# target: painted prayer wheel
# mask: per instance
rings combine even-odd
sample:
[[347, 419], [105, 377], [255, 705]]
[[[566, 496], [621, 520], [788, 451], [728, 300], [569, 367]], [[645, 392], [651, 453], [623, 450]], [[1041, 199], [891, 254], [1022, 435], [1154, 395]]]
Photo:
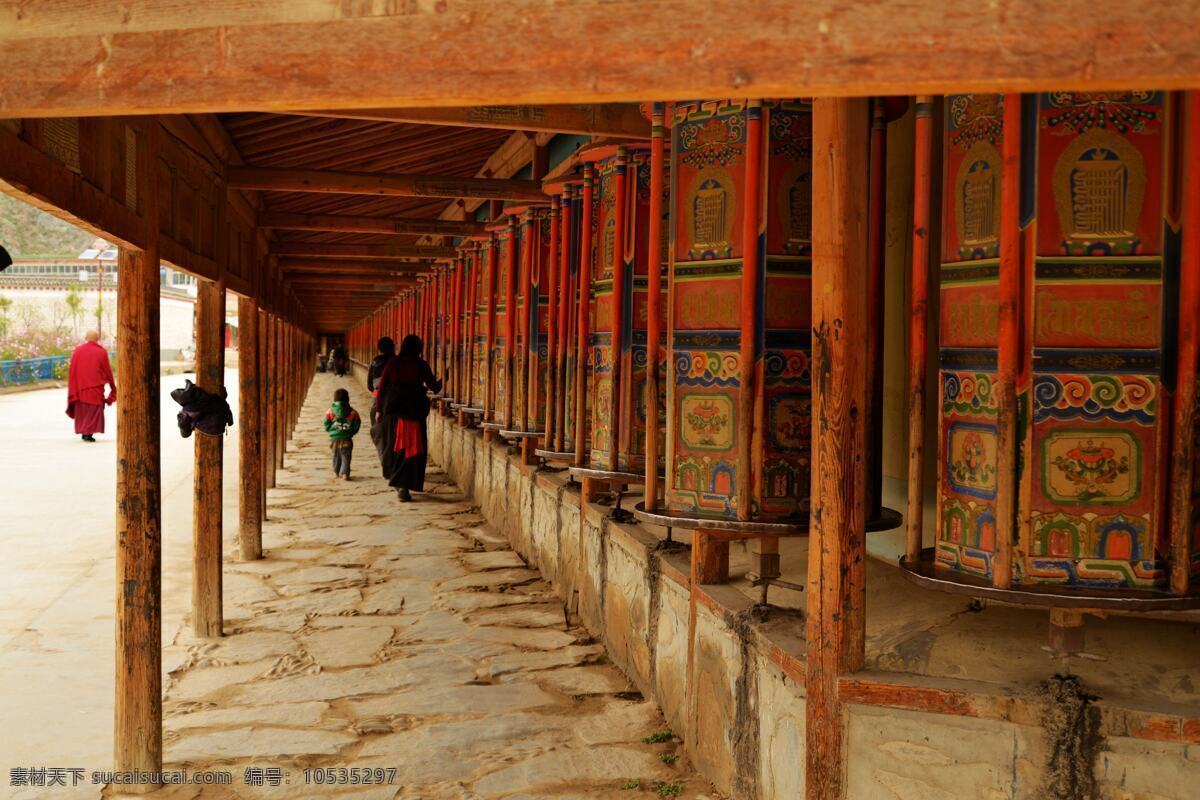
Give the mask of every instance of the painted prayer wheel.
[[573, 430], [575, 335], [577, 320], [577, 306], [580, 218], [580, 180], [570, 177], [550, 181], [543, 187], [551, 199], [550, 220], [552, 235], [557, 235], [551, 248], [550, 280], [548, 287], [551, 311], [549, 323], [548, 376], [544, 388], [544, 398], [547, 421], [542, 447], [536, 453], [539, 457], [568, 462], [574, 461]]
[[487, 390], [488, 338], [488, 301], [492, 288], [488, 283], [488, 261], [495, 250], [491, 235], [476, 238], [475, 267], [472, 277], [475, 319], [473, 340], [471, 344], [472, 352], [472, 367], [470, 396], [467, 402], [475, 408], [483, 407]]
[[[647, 278], [649, 274], [650, 156], [648, 145], [603, 145], [582, 150], [581, 160], [594, 181], [590, 219], [592, 224], [590, 252], [585, 253], [585, 279], [590, 281], [591, 306], [590, 359], [592, 367], [590, 429], [591, 433], [590, 466], [594, 469], [640, 474], [645, 468], [645, 438], [647, 434], [647, 411], [645, 406], [647, 311]], [[657, 268], [661, 274], [666, 262], [666, 248], [660, 249], [663, 257]], [[658, 410], [659, 422], [665, 422], [665, 406], [661, 402]]]
[[1183, 574], [1174, 594], [1181, 595], [1200, 565], [1191, 474], [1184, 490], [1185, 530], [1172, 529], [1169, 488], [1179, 435], [1171, 432], [1171, 406], [1179, 347], [1180, 250], [1177, 109], [1173, 96], [1159, 90], [1103, 93], [1058, 92], [1034, 95], [962, 95], [946, 97], [941, 250], [937, 526], [932, 575], [1002, 589], [1040, 590], [1050, 606], [1076, 593], [1093, 599], [1170, 597], [1172, 567]]
[[[712, 519], [806, 524], [811, 450], [811, 106], [796, 100], [758, 105], [730, 99], [677, 104], [673, 118], [670, 175], [672, 203], [672, 262], [667, 330], [672, 349], [667, 398], [668, 429], [665, 503], [668, 514]], [[761, 397], [748, 395], [743, 352], [749, 343]], [[746, 226], [748, 200], [761, 204], [752, 226]], [[752, 436], [749, 415], [754, 415], [762, 436]], [[746, 269], [754, 269], [758, 279], [746, 281]], [[744, 294], [746, 283], [753, 285], [754, 297]], [[755, 238], [747, 242], [746, 230], [755, 231]]]
[[486, 422], [493, 426], [509, 427], [512, 419], [519, 409], [515, 397], [509, 398], [510, 384], [510, 349], [507, 344], [510, 334], [515, 341], [515, 319], [508, 320], [510, 305], [515, 309], [516, 303], [515, 296], [518, 241], [519, 236], [515, 217], [488, 227], [493, 233], [492, 245], [496, 255], [496, 281], [494, 290], [489, 292], [489, 297], [495, 304], [495, 312], [491, 317], [496, 325], [491, 333], [492, 351], [492, 391], [491, 415]]
[[518, 332], [519, 352], [516, 373], [521, 390], [518, 403], [519, 411], [512, 421], [517, 430], [527, 433], [543, 433], [545, 428], [545, 387], [549, 379], [548, 367], [549, 283], [551, 231], [551, 219], [547, 205], [507, 209], [506, 213], [519, 214], [520, 226], [518, 301], [521, 315]]

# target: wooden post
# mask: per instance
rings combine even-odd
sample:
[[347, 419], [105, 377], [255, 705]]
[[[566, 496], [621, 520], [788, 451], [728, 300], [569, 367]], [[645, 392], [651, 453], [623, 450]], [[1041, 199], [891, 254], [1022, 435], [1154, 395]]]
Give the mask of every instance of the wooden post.
[[[495, 405], [495, 392], [494, 383], [496, 375], [494, 360], [494, 345], [496, 333], [497, 301], [498, 258], [496, 237], [493, 236], [487, 251], [487, 272], [485, 286], [487, 297], [487, 316], [485, 352], [485, 382], [483, 403], [484, 407], [484, 420], [494, 423]], [[485, 431], [485, 438], [491, 438], [491, 431]]]
[[584, 466], [587, 461], [585, 440], [587, 434], [586, 377], [587, 373], [589, 328], [591, 297], [591, 274], [592, 207], [594, 192], [594, 165], [588, 164], [584, 166], [583, 203], [581, 215], [581, 242], [579, 252], [578, 320], [577, 325], [575, 373], [574, 415], [575, 429], [574, 436], [575, 466]]
[[1187, 594], [1190, 585], [1191, 547], [1195, 527], [1193, 512], [1197, 399], [1196, 393], [1197, 361], [1200, 356], [1200, 91], [1185, 92], [1182, 132], [1183, 160], [1181, 220], [1182, 242], [1179, 289], [1180, 301], [1178, 358], [1173, 426], [1174, 431], [1170, 517], [1170, 588], [1174, 594]]
[[993, 563], [993, 584], [998, 588], [1011, 588], [1013, 573], [1013, 539], [1016, 521], [1017, 417], [1017, 391], [1016, 384], [1021, 336], [1021, 275], [1022, 269], [1020, 209], [1021, 205], [1021, 94], [1005, 94], [1004, 98], [1003, 137], [1001, 146], [1002, 180], [1000, 216], [997, 368], [993, 387], [997, 400], [996, 512], [995, 551]]
[[812, 217], [813, 325], [813, 415], [814, 423], [806, 630], [806, 796], [812, 800], [838, 800], [845, 797], [845, 715], [837, 696], [838, 676], [861, 669], [865, 647], [864, 604], [865, 521], [863, 416], [865, 411], [866, 306], [869, 100], [865, 99], [817, 98], [813, 108], [813, 213]]
[[284, 408], [284, 394], [287, 377], [287, 372], [285, 360], [284, 337], [283, 304], [280, 302], [280, 311], [275, 320], [274, 352], [274, 363], [276, 371], [276, 379], [273, 384], [274, 400], [271, 412], [275, 420], [276, 443], [275, 448], [275, 471], [283, 469], [287, 437], [287, 426]]
[[[625, 350], [628, 346], [624, 336], [626, 289], [625, 245], [629, 205], [628, 196], [628, 173], [627, 152], [624, 147], [618, 147], [615, 168], [615, 202], [614, 206], [615, 224], [613, 249], [611, 311], [611, 388], [612, 404], [609, 436], [608, 469], [614, 471], [619, 467], [619, 454], [622, 429], [629, 427], [629, 421], [623, 418], [623, 374], [622, 365]], [[635, 411], [630, 407], [629, 412], [631, 416]]]
[[[136, 131], [139, 138], [136, 160], [137, 190], [136, 205], [144, 226], [146, 248], [140, 253], [120, 247], [117, 316], [117, 348], [120, 379], [117, 387], [116, 588], [116, 644], [114, 722], [114, 768], [118, 771], [159, 772], [162, 765], [161, 650], [161, 484], [159, 378], [159, 283], [157, 174], [160, 127], [156, 120]], [[143, 794], [158, 785], [134, 784], [121, 787], [126, 791]]]
[[[538, 297], [534, 284], [534, 255], [537, 248], [537, 227], [535, 215], [531, 210], [526, 210], [520, 224], [521, 231], [519, 284], [523, 307], [519, 322], [521, 347], [517, 352], [518, 365], [516, 385], [522, 386], [523, 398], [520, 429], [527, 431], [533, 418], [534, 393], [530, 391], [534, 359], [536, 355], [535, 343], [531, 341], [533, 332], [532, 315], [536, 313]], [[523, 449], [528, 440], [522, 440]]]
[[884, 324], [884, 288], [886, 208], [887, 123], [884, 97], [874, 97], [871, 106], [869, 229], [869, 262], [867, 286], [867, 316], [868, 334], [866, 358], [866, 388], [867, 406], [865, 418], [864, 439], [866, 443], [866, 505], [868, 517], [877, 516], [882, 505], [883, 342]]
[[[194, 635], [201, 637], [218, 637], [222, 635], [222, 543], [223, 521], [222, 473], [224, 436], [214, 436], [194, 431], [193, 569], [192, 582], [192, 624]], [[224, 350], [223, 331], [225, 315], [225, 289], [221, 282], [201, 280], [198, 284], [196, 311], [196, 383], [207, 392], [220, 396], [224, 386]]]
[[559, 380], [557, 350], [559, 346], [558, 321], [562, 313], [559, 291], [560, 269], [560, 195], [556, 194], [551, 198], [549, 215], [550, 237], [547, 269], [548, 277], [547, 295], [549, 300], [547, 334], [547, 361], [543, 441], [545, 449], [553, 449], [555, 432], [557, 425], [556, 417], [558, 385]]
[[505, 300], [505, 319], [506, 335], [504, 351], [505, 387], [505, 404], [503, 422], [506, 429], [510, 429], [513, 424], [514, 404], [516, 390], [515, 379], [515, 367], [517, 311], [516, 304], [517, 267], [517, 243], [518, 233], [516, 216], [509, 218], [509, 229], [505, 247], [506, 271]]
[[758, 342], [764, 323], [761, 299], [764, 285], [760, 251], [760, 211], [762, 196], [763, 108], [760, 100], [749, 100], [747, 107], [746, 155], [745, 166], [744, 214], [742, 221], [743, 263], [741, 278], [740, 329], [740, 370], [741, 384], [738, 401], [737, 451], [739, 464], [736, 473], [734, 505], [739, 520], [749, 520], [751, 515], [754, 478], [754, 437], [762, 353]]
[[260, 488], [261, 517], [264, 521], [267, 517], [266, 491], [272, 485], [271, 464], [273, 464], [271, 422], [269, 410], [269, 385], [272, 378], [270, 359], [270, 315], [265, 308], [260, 307], [257, 313], [258, 321], [257, 333], [258, 337], [258, 387], [257, 408], [261, 431], [259, 435], [259, 461], [260, 471], [259, 480]]
[[919, 96], [916, 101], [915, 114], [914, 191], [912, 269], [909, 304], [908, 441], [908, 467], [905, 562], [912, 564], [918, 562], [923, 542], [925, 403], [927, 331], [932, 169], [932, 105], [930, 96]]
[[467, 356], [466, 391], [463, 401], [469, 407], [474, 407], [477, 400], [474, 389], [475, 367], [475, 343], [477, 327], [478, 308], [479, 275], [480, 269], [478, 244], [473, 242], [469, 253], [468, 262], [470, 266], [467, 279], [468, 283], [466, 349]]
[[547, 447], [561, 453], [565, 445], [566, 427], [566, 405], [568, 393], [566, 382], [566, 365], [569, 343], [568, 336], [574, 295], [571, 284], [570, 266], [573, 255], [572, 248], [572, 223], [573, 187], [566, 186], [561, 209], [561, 222], [559, 262], [559, 306], [557, 344], [557, 352], [555, 363], [558, 384], [555, 415], [556, 423], [554, 441], [547, 441]]
[[729, 577], [729, 540], [704, 530], [693, 530], [693, 552], [691, 568], [694, 582], [698, 584], [719, 584], [727, 582]]
[[658, 384], [659, 372], [662, 305], [661, 263], [663, 256], [661, 245], [664, 171], [665, 106], [657, 101], [652, 105], [651, 118], [652, 129], [651, 138], [647, 304], [647, 336], [646, 351], [647, 365], [645, 395], [646, 420], [644, 506], [651, 511], [657, 510], [660, 490], [658, 473], [659, 451], [658, 441], [660, 425], [658, 410], [660, 401]]

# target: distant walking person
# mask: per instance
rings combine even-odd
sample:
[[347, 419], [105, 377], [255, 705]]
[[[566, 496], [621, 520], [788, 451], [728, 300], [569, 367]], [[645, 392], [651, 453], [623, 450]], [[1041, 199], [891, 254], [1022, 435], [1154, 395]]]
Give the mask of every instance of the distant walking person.
[[348, 358], [346, 349], [342, 343], [338, 342], [331, 350], [331, 359], [333, 362], [335, 374], [340, 377], [344, 377], [348, 370]]
[[403, 339], [399, 355], [390, 360], [384, 369], [379, 382], [378, 420], [382, 423], [383, 440], [391, 446], [383, 448], [389, 457], [382, 459], [383, 474], [403, 502], [411, 502], [411, 491], [423, 491], [424, 479], [427, 460], [427, 435], [426, 418], [431, 408], [425, 390], [439, 392], [442, 384], [433, 374], [428, 364], [422, 357], [422, 342], [418, 336], [410, 334]]
[[350, 405], [348, 392], [343, 387], [335, 391], [332, 404], [324, 419], [324, 428], [329, 434], [333, 468], [335, 478], [349, 480], [354, 438], [361, 426], [361, 420], [358, 414]]
[[[116, 402], [116, 387], [107, 351], [99, 343], [99, 334], [93, 330], [86, 333], [84, 342], [73, 351], [69, 367], [67, 416], [74, 419], [76, 432], [86, 442], [95, 442], [94, 435], [105, 431], [104, 407]], [[112, 386], [107, 398], [103, 390], [106, 385]]]

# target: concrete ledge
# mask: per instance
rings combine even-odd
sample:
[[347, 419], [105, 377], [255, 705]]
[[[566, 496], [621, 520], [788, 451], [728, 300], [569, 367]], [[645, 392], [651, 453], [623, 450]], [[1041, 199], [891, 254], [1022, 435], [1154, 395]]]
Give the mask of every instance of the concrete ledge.
[[[740, 799], [791, 800], [803, 794], [805, 753], [804, 624], [801, 610], [778, 609], [759, 620], [747, 595], [731, 585], [690, 586], [689, 551], [659, 551], [659, 538], [642, 525], [612, 522], [604, 505], [584, 503], [564, 473], [538, 472], [521, 463], [515, 448], [484, 440], [479, 430], [461, 428], [451, 419], [430, 415], [430, 452], [527, 562], [541, 570], [568, 608], [604, 645], [610, 658], [641, 691], [656, 701], [675, 732], [683, 738], [693, 764], [723, 793]], [[1048, 751], [1040, 725], [1042, 707], [1036, 698], [979, 681], [871, 670], [842, 678], [838, 688], [845, 712], [848, 797], [926, 800], [932, 797], [1039, 798]], [[1200, 783], [1200, 709], [1180, 709], [1180, 713], [1141, 713], [1101, 699], [1097, 704], [1108, 749], [1095, 759], [1095, 772], [1103, 798], [1189, 798]]]

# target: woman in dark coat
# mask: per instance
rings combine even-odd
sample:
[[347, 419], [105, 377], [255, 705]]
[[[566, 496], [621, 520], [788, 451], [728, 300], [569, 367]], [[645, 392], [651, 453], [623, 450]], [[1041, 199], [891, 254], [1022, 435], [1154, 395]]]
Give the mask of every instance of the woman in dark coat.
[[390, 458], [382, 459], [383, 474], [403, 502], [411, 501], [411, 491], [423, 491], [428, 445], [426, 419], [430, 407], [425, 391], [439, 392], [442, 384], [433, 374], [427, 362], [421, 357], [422, 345], [420, 338], [411, 334], [403, 340], [399, 354], [388, 362], [379, 379], [379, 406], [384, 442], [391, 441]]

